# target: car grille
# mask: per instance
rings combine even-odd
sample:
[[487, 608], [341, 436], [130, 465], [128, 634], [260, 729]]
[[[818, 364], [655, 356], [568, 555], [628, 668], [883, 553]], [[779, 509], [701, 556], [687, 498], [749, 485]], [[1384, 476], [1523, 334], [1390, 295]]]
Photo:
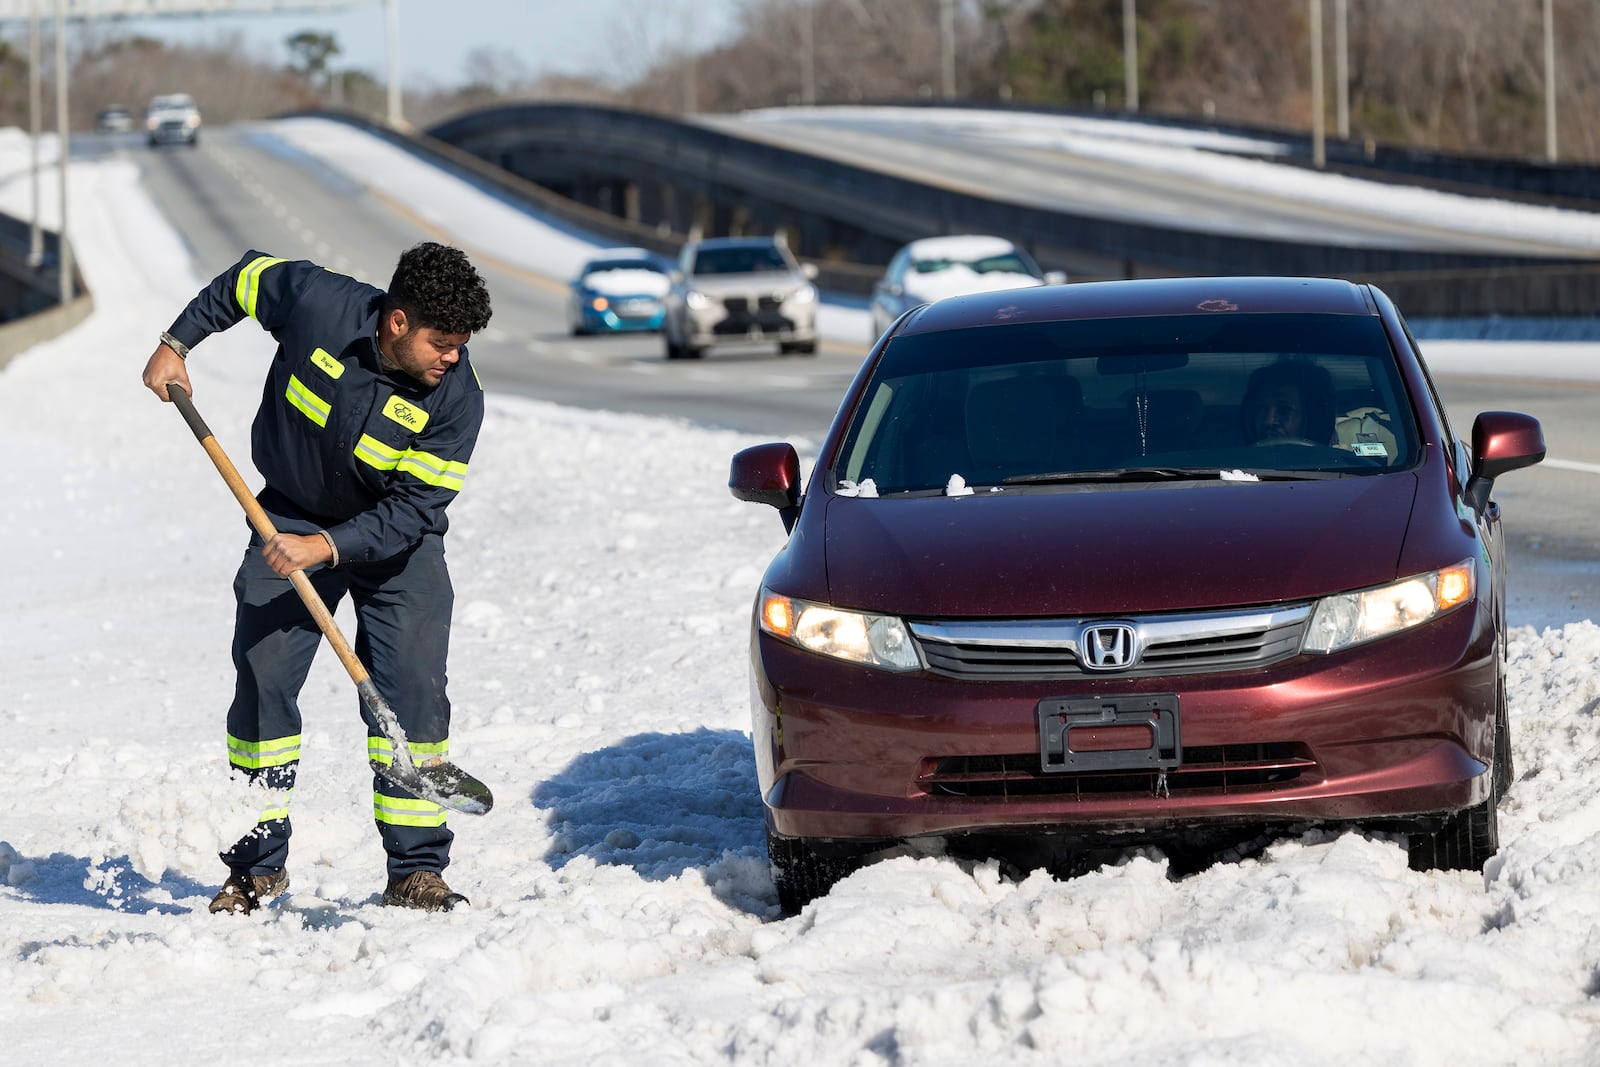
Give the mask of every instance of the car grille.
[[[775, 295], [763, 295], [758, 298], [756, 304], [756, 311], [765, 314], [777, 313], [782, 307], [782, 297]], [[731, 297], [724, 300], [724, 306], [729, 314], [740, 315], [748, 315], [751, 311], [750, 300], [745, 297]]]
[[1300, 745], [1287, 743], [1184, 747], [1181, 764], [1164, 772], [1148, 771], [1103, 771], [1067, 774], [1042, 772], [1038, 752], [1014, 755], [937, 757], [925, 760], [915, 785], [925, 793], [937, 796], [976, 798], [1000, 798], [1041, 796], [1077, 798], [1102, 797], [1111, 794], [1150, 795], [1159, 791], [1177, 794], [1262, 792], [1291, 786], [1317, 773], [1317, 764]]
[[747, 297], [729, 297], [722, 302], [727, 316], [711, 328], [715, 335], [746, 335], [754, 330], [764, 334], [777, 334], [793, 331], [795, 323], [781, 313], [782, 299], [775, 295], [761, 296], [754, 304]]
[[1229, 671], [1263, 667], [1297, 654], [1312, 609], [1310, 604], [1287, 607], [1177, 616], [1147, 616], [1113, 620], [1132, 629], [1138, 649], [1130, 667], [1093, 669], [1084, 665], [1080, 645], [1085, 628], [1113, 621], [1098, 619], [931, 621], [907, 620], [930, 671], [955, 678], [989, 680], [1034, 680], [1093, 677], [1147, 677]]

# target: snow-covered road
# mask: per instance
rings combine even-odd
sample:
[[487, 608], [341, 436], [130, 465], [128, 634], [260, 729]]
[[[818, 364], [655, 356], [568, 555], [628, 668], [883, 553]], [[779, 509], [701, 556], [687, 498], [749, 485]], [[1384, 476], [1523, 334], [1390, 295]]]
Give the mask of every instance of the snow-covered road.
[[[255, 806], [225, 773], [222, 717], [231, 691], [229, 582], [247, 534], [241, 513], [177, 414], [142, 390], [138, 375], [158, 333], [201, 283], [125, 159], [74, 168], [75, 237], [97, 310], [82, 326], [0, 370], [0, 422], [9, 462], [0, 466], [0, 546], [9, 610], [0, 649], [0, 735], [11, 755], [0, 783], [0, 1007], [7, 1063], [148, 1065], [261, 1059], [289, 1064], [1065, 1064], [1589, 1064], [1600, 1055], [1600, 799], [1600, 629], [1592, 620], [1512, 637], [1510, 670], [1517, 781], [1501, 812], [1503, 850], [1485, 873], [1412, 873], [1394, 840], [1313, 834], [1178, 881], [1150, 851], [1073, 880], [1005, 879], [994, 866], [907, 855], [861, 871], [798, 917], [780, 920], [766, 867], [747, 727], [745, 645], [754, 584], [784, 534], [772, 510], [738, 503], [725, 492], [728, 455], [752, 439], [665, 420], [574, 411], [530, 401], [495, 398], [448, 543], [459, 598], [452, 656], [455, 757], [497, 789], [498, 807], [483, 819], [458, 818], [452, 881], [473, 907], [433, 916], [378, 907], [382, 875], [355, 695], [335, 659], [321, 656], [303, 696], [307, 719], [288, 899], [247, 919], [205, 913], [223, 872], [215, 853], [253, 821]], [[191, 360], [198, 408], [239, 464], [270, 343], [247, 324], [198, 348]], [[27, 189], [0, 185], [0, 208], [23, 214]]]

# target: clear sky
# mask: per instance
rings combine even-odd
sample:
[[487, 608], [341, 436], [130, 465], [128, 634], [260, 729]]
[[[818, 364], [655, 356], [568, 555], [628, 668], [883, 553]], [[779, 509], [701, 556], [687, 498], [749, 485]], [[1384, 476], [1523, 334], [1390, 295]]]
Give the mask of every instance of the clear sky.
[[[531, 75], [587, 73], [622, 81], [669, 50], [709, 48], [733, 32], [742, 0], [397, 0], [400, 73], [409, 87], [424, 78], [444, 87], [470, 80], [469, 55], [486, 48], [509, 54]], [[342, 11], [268, 15], [252, 14], [126, 20], [119, 24], [131, 32], [195, 43], [208, 42], [236, 32], [244, 35], [251, 52], [277, 62], [288, 62], [285, 40], [302, 30], [331, 33], [341, 49], [335, 67], [363, 69], [381, 78], [387, 69], [385, 5], [379, 0], [358, 0]]]

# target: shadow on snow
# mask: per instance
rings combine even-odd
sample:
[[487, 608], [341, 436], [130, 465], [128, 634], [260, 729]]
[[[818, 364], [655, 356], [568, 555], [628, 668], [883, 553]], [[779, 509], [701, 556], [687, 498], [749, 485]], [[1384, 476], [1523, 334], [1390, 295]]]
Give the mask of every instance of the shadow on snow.
[[[193, 909], [175, 902], [197, 895], [209, 896], [213, 890], [190, 878], [167, 871], [157, 883], [136, 872], [128, 855], [95, 859], [58, 852], [42, 858], [23, 857], [7, 849], [0, 849], [4, 870], [0, 870], [0, 884], [15, 882], [9, 887], [23, 899], [46, 904], [64, 904], [112, 910], [128, 914], [186, 915]], [[160, 889], [171, 900], [151, 900], [151, 894]]]
[[[647, 733], [635, 735], [609, 747], [582, 754], [558, 774], [539, 785], [531, 795], [535, 806], [551, 813], [554, 843], [544, 858], [557, 870], [580, 855], [600, 864], [630, 867], [646, 880], [661, 881], [698, 869], [715, 888], [721, 880], [716, 870], [732, 860], [759, 864], [762, 879], [766, 878], [763, 814], [750, 738], [740, 731], [700, 729], [688, 734]], [[744, 886], [770, 898], [770, 881], [764, 887]], [[720, 897], [744, 895], [737, 890], [718, 891]]]

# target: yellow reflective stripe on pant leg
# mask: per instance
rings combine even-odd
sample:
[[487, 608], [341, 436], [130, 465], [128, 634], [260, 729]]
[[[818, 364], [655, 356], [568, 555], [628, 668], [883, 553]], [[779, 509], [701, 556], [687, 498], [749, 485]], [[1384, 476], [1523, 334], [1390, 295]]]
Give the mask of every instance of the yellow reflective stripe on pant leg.
[[299, 410], [320, 427], [325, 427], [331, 408], [330, 402], [323, 399], [310, 389], [296, 375], [291, 375], [285, 396], [288, 403]]
[[259, 292], [259, 280], [262, 273], [272, 266], [286, 261], [286, 259], [262, 256], [252, 261], [238, 275], [235, 294], [239, 307], [251, 318], [257, 318], [257, 303]]
[[257, 741], [247, 741], [228, 734], [227, 738], [230, 765], [240, 769], [253, 770], [286, 765], [299, 759], [302, 740], [302, 735], [292, 735], [287, 737]]
[[446, 819], [445, 809], [430, 801], [408, 798], [391, 797], [375, 792], [373, 796], [374, 806], [374, 817], [377, 822], [400, 826], [427, 827], [444, 826]]
[[[409, 742], [414, 761], [421, 763], [433, 758], [449, 758], [449, 739], [436, 742]], [[394, 759], [394, 749], [388, 738], [379, 736], [368, 736], [368, 760], [384, 766], [392, 766]]]
[[290, 801], [293, 790], [285, 790], [276, 794], [276, 802], [263, 809], [258, 817], [258, 824], [289, 818]]

